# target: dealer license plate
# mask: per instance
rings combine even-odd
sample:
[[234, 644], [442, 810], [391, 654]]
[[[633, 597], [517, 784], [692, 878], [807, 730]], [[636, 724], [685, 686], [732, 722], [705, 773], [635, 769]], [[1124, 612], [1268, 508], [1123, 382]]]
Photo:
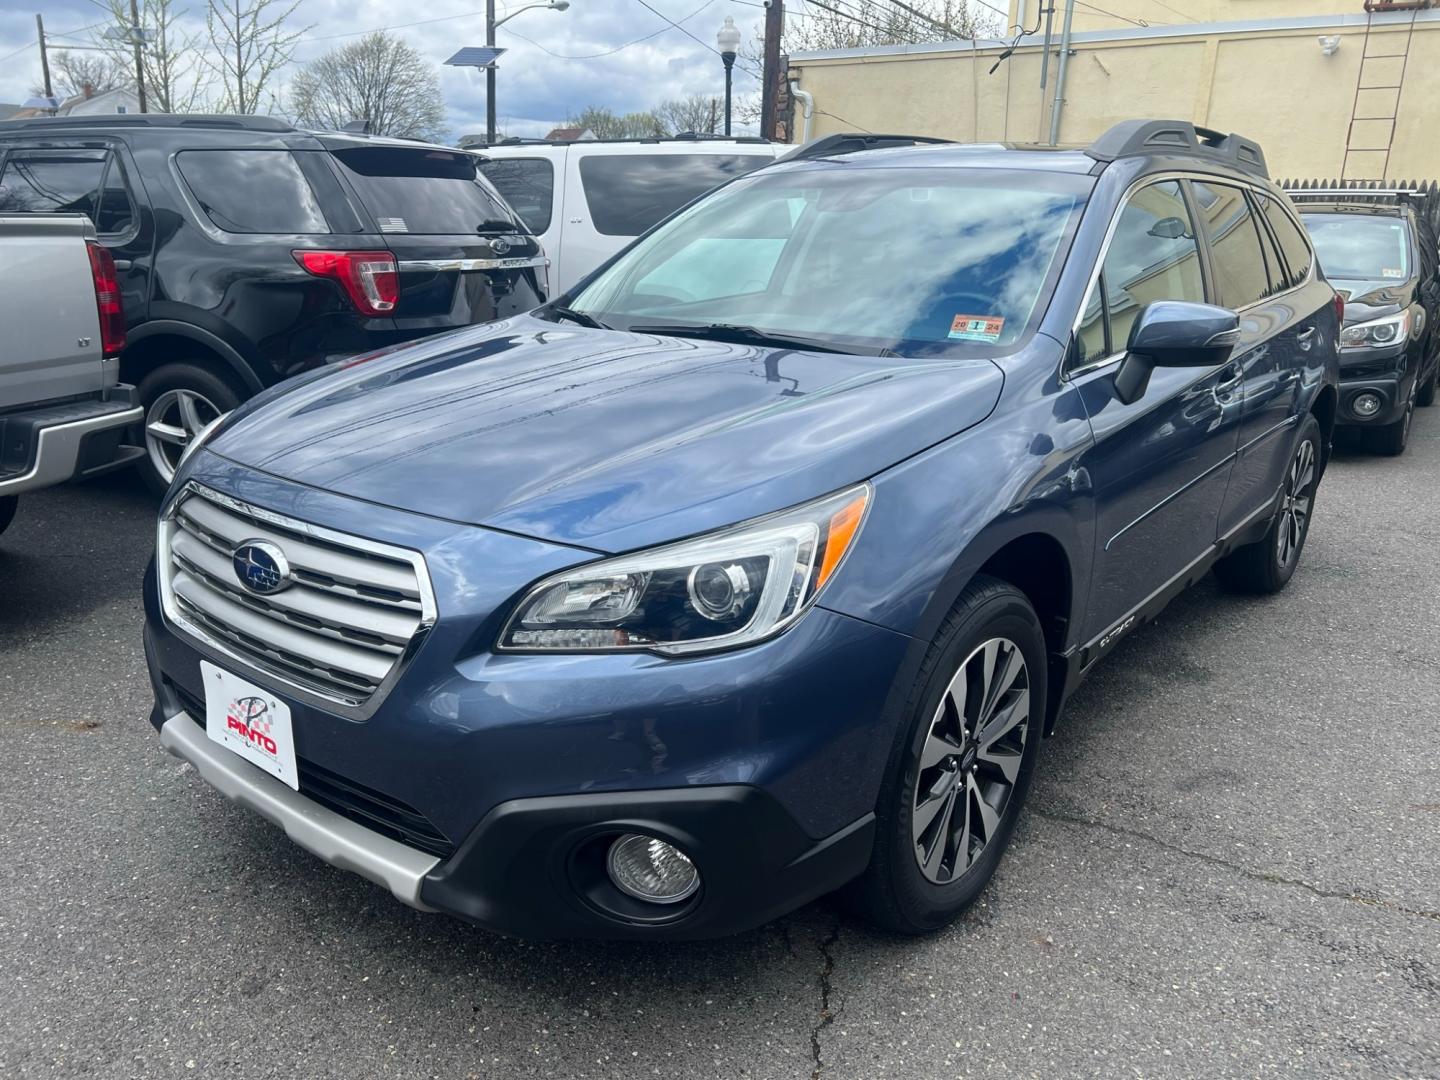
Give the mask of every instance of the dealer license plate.
[[293, 789], [299, 790], [290, 708], [268, 691], [203, 660], [200, 664], [205, 688], [206, 730], [209, 738], [274, 776]]

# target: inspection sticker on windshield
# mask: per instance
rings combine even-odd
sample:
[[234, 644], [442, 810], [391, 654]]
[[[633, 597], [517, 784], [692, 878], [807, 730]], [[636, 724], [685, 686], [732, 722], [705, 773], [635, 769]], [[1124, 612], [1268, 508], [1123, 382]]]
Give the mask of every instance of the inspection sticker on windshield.
[[954, 317], [948, 336], [951, 339], [994, 343], [998, 341], [1005, 323], [1004, 317], [961, 314]]
[[1405, 277], [1405, 270], [1398, 268], [1382, 268], [1382, 277], [1389, 279], [1399, 279]]

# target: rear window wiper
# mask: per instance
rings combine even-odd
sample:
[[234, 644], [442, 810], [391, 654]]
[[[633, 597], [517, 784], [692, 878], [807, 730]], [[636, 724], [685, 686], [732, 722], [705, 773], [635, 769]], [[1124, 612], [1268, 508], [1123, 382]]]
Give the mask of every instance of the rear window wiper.
[[853, 355], [895, 355], [887, 349], [848, 348], [825, 340], [773, 332], [746, 325], [714, 323], [710, 324], [650, 324], [632, 325], [626, 328], [630, 332], [701, 338], [734, 343]]
[[475, 226], [476, 233], [502, 233], [511, 234], [524, 232], [523, 228], [515, 223], [504, 219], [484, 219]]
[[562, 319], [590, 328], [608, 330], [612, 328], [587, 313], [575, 310], [565, 306], [552, 304], [540, 310]]

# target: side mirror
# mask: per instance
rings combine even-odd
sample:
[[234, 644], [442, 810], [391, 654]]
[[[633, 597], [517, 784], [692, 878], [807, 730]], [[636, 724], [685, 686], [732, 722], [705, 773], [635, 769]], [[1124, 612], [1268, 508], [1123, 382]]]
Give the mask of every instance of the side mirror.
[[1114, 384], [1117, 396], [1124, 404], [1132, 404], [1144, 394], [1154, 367], [1215, 367], [1227, 361], [1240, 336], [1238, 316], [1230, 310], [1207, 304], [1178, 301], [1156, 301], [1142, 309], [1132, 327], [1127, 345], [1127, 353], [1115, 375]]

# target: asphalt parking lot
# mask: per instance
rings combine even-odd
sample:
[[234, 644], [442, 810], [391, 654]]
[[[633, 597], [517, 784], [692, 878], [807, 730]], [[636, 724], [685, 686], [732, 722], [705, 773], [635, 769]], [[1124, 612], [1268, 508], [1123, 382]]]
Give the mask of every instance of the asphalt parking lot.
[[378, 888], [316, 862], [267, 824], [226, 802], [156, 744], [140, 642], [139, 577], [152, 545], [153, 502], [135, 483], [113, 479], [27, 498], [0, 547], [0, 944], [0, 1076], [172, 1077], [830, 1077], [1327, 1076], [1440, 1077], [1440, 504], [1440, 408], [1421, 413], [1410, 452], [1398, 461], [1342, 453], [1323, 484], [1304, 565], [1286, 593], [1264, 601], [1227, 598], [1207, 581], [1122, 645], [1080, 694], [1041, 759], [1040, 776], [1010, 855], [982, 903], [946, 934], [901, 941], [868, 930], [824, 902], [738, 939], [678, 946], [522, 943], [406, 909]]

